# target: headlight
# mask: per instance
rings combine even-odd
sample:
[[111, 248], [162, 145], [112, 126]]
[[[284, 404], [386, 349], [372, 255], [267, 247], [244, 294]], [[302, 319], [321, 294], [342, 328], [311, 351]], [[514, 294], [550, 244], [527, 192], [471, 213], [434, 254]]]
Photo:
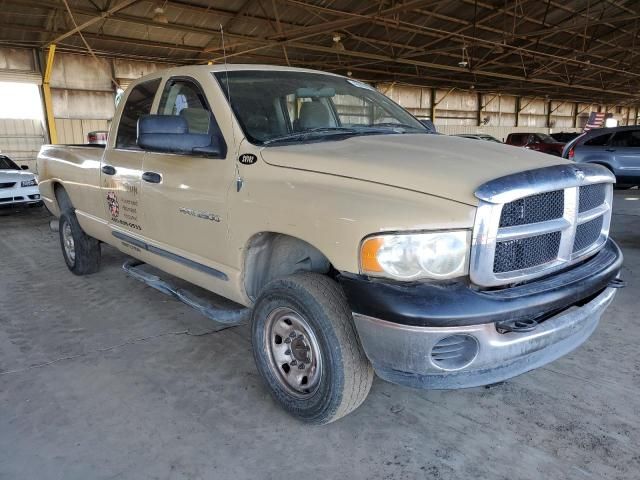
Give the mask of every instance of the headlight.
[[32, 180], [26, 180], [21, 182], [21, 187], [26, 187], [35, 186], [37, 185], [37, 181], [34, 179], [30, 179]]
[[401, 280], [413, 280], [426, 278], [437, 279], [447, 279], [466, 275], [468, 271], [468, 260], [470, 245], [471, 232], [466, 230], [427, 233], [379, 235], [367, 238], [361, 245], [360, 258], [361, 273], [373, 276], [383, 276]]

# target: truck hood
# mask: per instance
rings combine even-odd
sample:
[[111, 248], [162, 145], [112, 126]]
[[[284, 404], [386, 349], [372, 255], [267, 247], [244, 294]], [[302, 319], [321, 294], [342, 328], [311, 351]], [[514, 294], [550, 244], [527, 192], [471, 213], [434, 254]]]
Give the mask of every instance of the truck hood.
[[270, 147], [263, 148], [261, 155], [265, 162], [275, 166], [298, 169], [374, 182], [436, 196], [475, 206], [479, 202], [473, 193], [480, 185], [490, 180], [516, 172], [567, 163], [567, 160], [520, 148], [495, 143], [442, 135], [410, 134], [382, 135], [353, 137], [343, 140]]
[[20, 170], [8, 170], [0, 169], [0, 183], [19, 182], [33, 179], [35, 177], [33, 173]]

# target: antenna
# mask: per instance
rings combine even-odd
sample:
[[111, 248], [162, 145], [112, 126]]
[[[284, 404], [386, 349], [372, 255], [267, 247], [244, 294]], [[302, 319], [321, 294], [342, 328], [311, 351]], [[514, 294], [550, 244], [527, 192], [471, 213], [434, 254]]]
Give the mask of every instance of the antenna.
[[[233, 121], [233, 114], [232, 99], [230, 91], [230, 85], [228, 71], [224, 30], [222, 24], [219, 24], [222, 44], [225, 75], [227, 94], [230, 111], [230, 124], [232, 132], [234, 147], [237, 145], [235, 134], [235, 127]], [[238, 162], [234, 160], [236, 175], [236, 191], [239, 193], [243, 185], [243, 180], [240, 173]], [[237, 155], [238, 151], [233, 153]]]

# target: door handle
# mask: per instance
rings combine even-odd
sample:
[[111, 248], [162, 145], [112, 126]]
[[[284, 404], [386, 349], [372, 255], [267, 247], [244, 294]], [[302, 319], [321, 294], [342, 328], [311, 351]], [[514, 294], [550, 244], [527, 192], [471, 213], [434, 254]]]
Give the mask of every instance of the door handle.
[[104, 165], [101, 169], [102, 173], [106, 174], [107, 175], [115, 175], [116, 173], [116, 169], [112, 166], [108, 165]]
[[149, 183], [160, 183], [162, 180], [162, 175], [158, 173], [154, 172], [144, 172], [142, 175], [142, 180]]
[[617, 150], [615, 149], [605, 149], [605, 151], [610, 152], [614, 152]]

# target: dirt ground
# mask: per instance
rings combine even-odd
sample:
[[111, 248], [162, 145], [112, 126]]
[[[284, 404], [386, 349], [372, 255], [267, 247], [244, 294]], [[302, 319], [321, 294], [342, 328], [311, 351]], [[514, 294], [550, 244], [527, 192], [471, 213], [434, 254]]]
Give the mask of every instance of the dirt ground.
[[193, 310], [124, 275], [120, 267], [126, 256], [105, 246], [101, 273], [81, 278], [68, 273], [61, 255], [57, 235], [49, 230], [49, 218], [43, 209], [0, 210], [0, 479], [275, 479], [300, 478], [311, 479], [639, 479], [640, 475], [640, 372], [638, 304], [640, 281], [635, 274], [640, 263], [640, 191], [616, 191], [613, 235], [625, 253], [624, 278], [630, 283], [615, 299], [592, 338], [578, 350], [550, 365], [497, 386], [459, 391], [422, 391], [396, 386], [376, 379], [369, 398], [356, 412], [327, 427], [309, 427], [291, 418], [274, 403], [257, 374], [251, 354], [247, 326], [221, 330]]

